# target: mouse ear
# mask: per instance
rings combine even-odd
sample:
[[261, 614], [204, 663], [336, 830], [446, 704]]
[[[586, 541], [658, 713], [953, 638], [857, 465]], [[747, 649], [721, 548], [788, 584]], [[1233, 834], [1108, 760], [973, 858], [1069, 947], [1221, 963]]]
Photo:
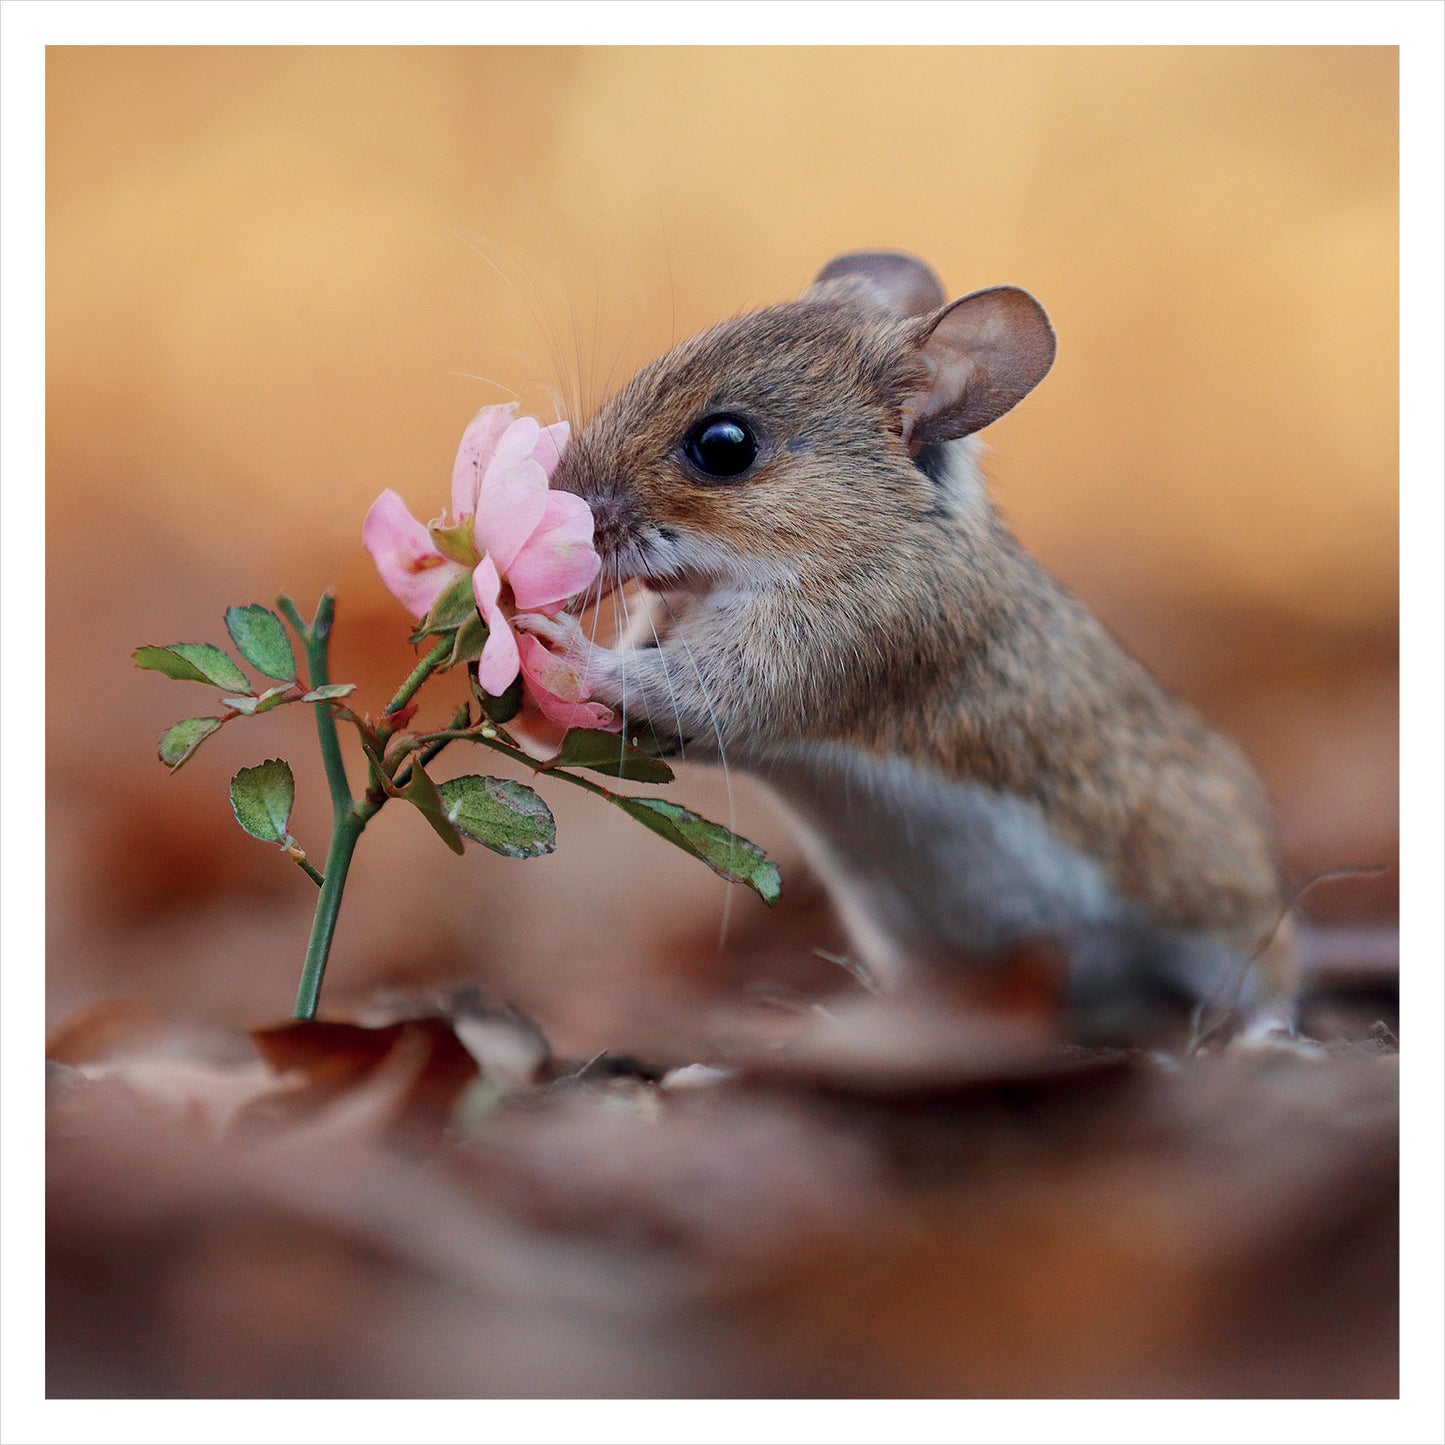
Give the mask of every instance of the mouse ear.
[[1026, 291], [1003, 285], [973, 293], [944, 308], [914, 344], [925, 366], [926, 378], [902, 403], [903, 438], [912, 448], [969, 435], [1004, 415], [1029, 393], [1049, 371], [1056, 353], [1055, 335], [1043, 307]]
[[837, 256], [818, 273], [813, 286], [820, 287], [842, 281], [853, 281], [862, 285], [888, 310], [899, 317], [924, 316], [936, 311], [946, 301], [946, 294], [930, 268], [918, 258], [900, 252], [856, 252]]

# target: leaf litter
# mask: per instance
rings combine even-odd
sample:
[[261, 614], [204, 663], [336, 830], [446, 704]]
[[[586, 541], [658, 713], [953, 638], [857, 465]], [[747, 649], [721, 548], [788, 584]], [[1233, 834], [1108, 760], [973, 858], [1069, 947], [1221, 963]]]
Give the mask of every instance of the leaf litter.
[[1221, 1047], [1192, 1058], [1160, 1048], [1064, 1048], [1046, 1012], [962, 1010], [936, 998], [850, 994], [792, 1008], [654, 1011], [614, 1053], [558, 1059], [536, 1021], [464, 990], [405, 999], [378, 997], [350, 1016], [229, 1031], [176, 1026], [144, 1006], [119, 1002], [77, 1014], [52, 1034], [49, 1170], [50, 1390], [51, 1395], [703, 1396], [1391, 1395], [1395, 1389], [1396, 1056], [1389, 1035], [1323, 1048]]

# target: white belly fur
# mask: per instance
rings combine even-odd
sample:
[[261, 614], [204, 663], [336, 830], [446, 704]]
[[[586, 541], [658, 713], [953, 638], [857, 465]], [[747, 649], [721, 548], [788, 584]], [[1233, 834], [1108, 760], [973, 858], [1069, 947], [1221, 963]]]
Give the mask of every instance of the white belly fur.
[[1224, 987], [1249, 989], [1242, 959], [1212, 937], [1161, 930], [1117, 894], [1101, 867], [1055, 834], [1033, 803], [925, 771], [900, 758], [878, 758], [838, 744], [802, 744], [776, 750], [750, 762], [793, 820], [806, 854], [838, 908], [853, 947], [881, 984], [895, 983], [916, 969], [989, 962], [1023, 941], [1051, 939], [1070, 955], [1075, 985], [1086, 995], [1132, 989], [1147, 980], [1192, 997], [1207, 998]]

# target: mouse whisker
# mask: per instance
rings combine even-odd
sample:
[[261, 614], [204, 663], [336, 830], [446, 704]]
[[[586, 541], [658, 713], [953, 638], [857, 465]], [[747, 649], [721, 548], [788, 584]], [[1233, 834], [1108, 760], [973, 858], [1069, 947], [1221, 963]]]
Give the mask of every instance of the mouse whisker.
[[[598, 576], [583, 595], [582, 610], [592, 609], [591, 633], [589, 639], [592, 648], [596, 647], [597, 630], [600, 620], [601, 601], [604, 594], [603, 587], [603, 573], [600, 568]], [[588, 687], [593, 653], [589, 650], [581, 676], [581, 697], [589, 696]]]
[[[657, 594], [672, 623], [672, 635], [677, 638], [691, 666], [709, 716], [719, 752], [719, 761], [723, 777], [727, 801], [728, 827], [730, 835], [736, 836], [735, 808], [731, 772], [716, 712], [703, 674], [664, 594]], [[719, 930], [718, 951], [724, 951], [732, 900], [732, 891], [729, 887], [725, 892]], [[729, 868], [736, 869], [735, 844], [729, 844]]]
[[[620, 678], [620, 712], [621, 726], [620, 731], [624, 741], [628, 741], [628, 730], [627, 725], [628, 709], [626, 658], [626, 649], [619, 650]], [[618, 599], [623, 587], [619, 563], [614, 563], [616, 574], [616, 581], [611, 594], [614, 634], [620, 637], [621, 629], [618, 614]]]
[[673, 707], [678, 741], [679, 756], [682, 761], [686, 761], [686, 742], [676, 693], [671, 680], [667, 657], [657, 630], [650, 600], [648, 600], [645, 615], [652, 633], [663, 675]]
[[[558, 416], [581, 414], [580, 393], [568, 395], [567, 370], [562, 363], [563, 351], [560, 334], [544, 303], [540, 288], [525, 267], [492, 237], [485, 238], [487, 249], [474, 237], [454, 229], [453, 234], [488, 265], [523, 304], [547, 351], [553, 372], [557, 376], [567, 407], [557, 406], [557, 390], [537, 371], [536, 378], [546, 389]], [[511, 274], [488, 251], [494, 252], [506, 262]], [[498, 347], [498, 351], [506, 355], [509, 349]], [[526, 291], [519, 282], [526, 283]]]

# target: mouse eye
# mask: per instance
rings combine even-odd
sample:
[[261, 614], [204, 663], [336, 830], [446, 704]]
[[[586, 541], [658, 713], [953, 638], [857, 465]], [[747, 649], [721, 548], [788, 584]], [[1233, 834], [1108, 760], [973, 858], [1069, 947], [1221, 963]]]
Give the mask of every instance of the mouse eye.
[[691, 429], [684, 440], [683, 449], [690, 464], [707, 477], [725, 480], [737, 478], [751, 467], [759, 451], [757, 438], [747, 423], [735, 415], [719, 414], [704, 418]]

